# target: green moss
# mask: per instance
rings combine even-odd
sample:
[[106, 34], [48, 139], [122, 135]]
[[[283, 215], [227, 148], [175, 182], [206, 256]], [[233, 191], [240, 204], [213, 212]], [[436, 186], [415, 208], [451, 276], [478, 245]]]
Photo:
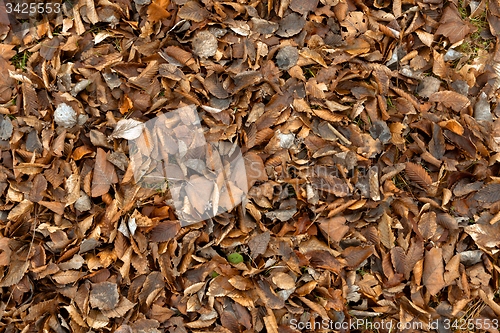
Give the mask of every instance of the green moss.
[[303, 69], [302, 67], [304, 74], [305, 78], [308, 79], [316, 76], [316, 71], [311, 67], [304, 67]]
[[388, 95], [386, 99], [387, 103], [387, 106], [390, 107], [394, 107], [394, 105], [391, 97], [389, 96]]
[[464, 7], [463, 0], [459, 0], [458, 11], [461, 16], [463, 20], [468, 22], [475, 27], [475, 31], [468, 35], [458, 49], [461, 52], [468, 56], [470, 62], [478, 57], [481, 50], [489, 51], [491, 49], [492, 45], [491, 41], [483, 38], [481, 34], [488, 28], [488, 24], [486, 15], [486, 11], [482, 11], [481, 14], [475, 17], [471, 18], [469, 13], [468, 8]]
[[15, 56], [11, 58], [11, 61], [15, 68], [18, 69], [23, 70], [26, 68], [28, 60], [32, 54], [32, 53], [26, 50], [22, 52], [18, 52]]

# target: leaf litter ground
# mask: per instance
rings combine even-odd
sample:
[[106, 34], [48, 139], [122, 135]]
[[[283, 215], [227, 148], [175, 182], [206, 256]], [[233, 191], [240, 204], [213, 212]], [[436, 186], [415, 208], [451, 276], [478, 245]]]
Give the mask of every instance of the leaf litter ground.
[[[0, 96], [0, 314], [2, 331], [107, 332], [277, 332], [330, 331], [333, 324], [358, 320], [358, 324], [338, 331], [395, 332], [398, 323], [409, 331], [498, 331], [500, 220], [500, 105], [497, 99], [500, 86], [500, 55], [497, 42], [500, 31], [500, 3], [496, 1], [401, 0], [397, 1], [309, 0], [236, 2], [165, 0], [80, 1], [48, 20], [15, 22], [1, 15]], [[179, 126], [195, 119], [183, 111], [177, 118], [164, 116], [185, 108], [198, 111], [202, 141], [191, 126]], [[241, 147], [244, 164], [230, 164], [236, 147]], [[204, 218], [202, 222], [181, 224], [181, 216]], [[186, 158], [169, 170], [157, 163]], [[166, 181], [159, 170], [184, 180], [178, 183]], [[149, 121], [161, 121], [166, 132], [147, 126]], [[205, 141], [228, 143], [212, 149]], [[245, 183], [237, 174], [245, 169]]]

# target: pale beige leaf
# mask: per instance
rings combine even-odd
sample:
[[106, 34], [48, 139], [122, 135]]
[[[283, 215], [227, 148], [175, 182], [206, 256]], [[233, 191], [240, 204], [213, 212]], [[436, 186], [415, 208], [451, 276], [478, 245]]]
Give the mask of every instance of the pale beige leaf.
[[110, 136], [112, 138], [123, 138], [129, 140], [133, 140], [138, 138], [142, 134], [144, 127], [144, 123], [133, 119], [120, 119], [116, 125], [113, 132]]
[[105, 327], [108, 323], [109, 319], [103, 315], [100, 311], [96, 310], [91, 310], [87, 317], [86, 318], [88, 325], [92, 328], [97, 329]]
[[278, 288], [287, 290], [288, 289], [293, 289], [295, 286], [295, 281], [292, 276], [286, 273], [280, 272], [275, 275], [271, 278], [273, 282]]
[[78, 174], [72, 174], [66, 179], [65, 183], [66, 191], [67, 193], [65, 206], [68, 206], [76, 202], [80, 197], [80, 178]]
[[68, 284], [73, 283], [77, 281], [86, 274], [84, 273], [79, 271], [73, 270], [70, 270], [66, 271], [62, 271], [55, 274], [52, 277], [57, 283], [62, 284]]

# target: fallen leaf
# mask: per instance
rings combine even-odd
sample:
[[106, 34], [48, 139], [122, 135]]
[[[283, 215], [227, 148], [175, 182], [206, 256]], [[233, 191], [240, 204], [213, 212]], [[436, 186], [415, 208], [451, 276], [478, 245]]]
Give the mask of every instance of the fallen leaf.
[[432, 297], [435, 295], [446, 285], [444, 279], [444, 267], [442, 253], [442, 249], [434, 247], [426, 252], [424, 262], [423, 279], [423, 283]]
[[110, 136], [112, 138], [123, 138], [129, 140], [133, 140], [138, 138], [143, 132], [144, 125], [143, 123], [133, 119], [121, 119], [116, 125], [113, 132]]
[[429, 102], [439, 102], [447, 107], [452, 108], [455, 112], [459, 112], [470, 105], [470, 100], [465, 96], [456, 92], [450, 91], [439, 91], [441, 92], [436, 92], [432, 94], [429, 98]]
[[97, 308], [101, 310], [110, 310], [114, 309], [118, 304], [119, 300], [119, 296], [117, 287], [116, 283], [106, 282], [99, 283], [93, 284], [90, 294], [90, 304], [93, 308]]
[[92, 197], [97, 197], [108, 193], [110, 186], [118, 181], [118, 177], [117, 176], [113, 165], [107, 160], [105, 151], [101, 148], [97, 148], [97, 153], [93, 175], [92, 182]]

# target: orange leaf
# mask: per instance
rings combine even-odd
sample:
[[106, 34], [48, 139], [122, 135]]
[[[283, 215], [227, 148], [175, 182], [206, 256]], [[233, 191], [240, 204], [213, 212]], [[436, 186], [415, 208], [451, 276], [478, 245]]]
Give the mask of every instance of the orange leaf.
[[171, 15], [166, 9], [170, 3], [170, 0], [154, 0], [148, 7], [147, 13], [148, 15], [148, 21], [152, 23], [155, 23], [161, 21], [162, 19], [169, 18]]

